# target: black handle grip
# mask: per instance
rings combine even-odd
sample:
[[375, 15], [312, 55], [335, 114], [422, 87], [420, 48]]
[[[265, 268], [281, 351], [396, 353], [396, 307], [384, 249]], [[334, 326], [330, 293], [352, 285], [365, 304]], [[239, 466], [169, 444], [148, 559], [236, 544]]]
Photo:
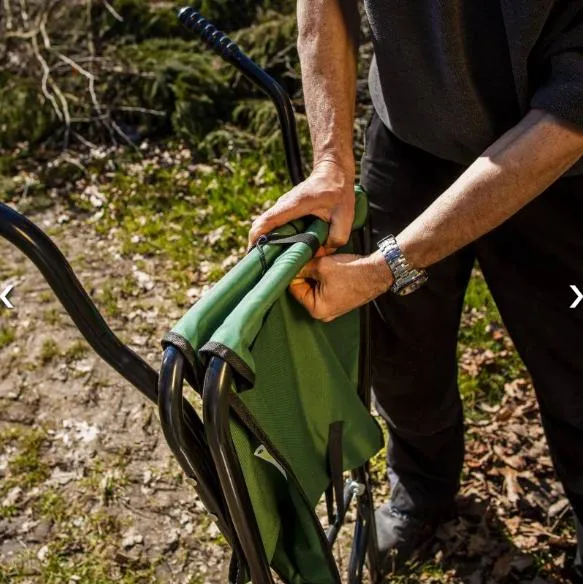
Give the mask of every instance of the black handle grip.
[[235, 52], [241, 52], [237, 44], [233, 41], [223, 32], [218, 29], [192, 7], [185, 7], [179, 10], [178, 15], [179, 19], [183, 25], [197, 33], [206, 44], [226, 60], [230, 60]]
[[283, 88], [263, 69], [252, 60], [224, 33], [219, 30], [192, 7], [184, 7], [178, 13], [178, 17], [184, 26], [198, 34], [205, 43], [225, 60], [234, 66], [250, 80], [271, 98], [277, 110], [282, 131], [287, 164], [290, 177], [293, 184], [298, 184], [304, 180], [304, 176], [294, 113], [290, 98]]

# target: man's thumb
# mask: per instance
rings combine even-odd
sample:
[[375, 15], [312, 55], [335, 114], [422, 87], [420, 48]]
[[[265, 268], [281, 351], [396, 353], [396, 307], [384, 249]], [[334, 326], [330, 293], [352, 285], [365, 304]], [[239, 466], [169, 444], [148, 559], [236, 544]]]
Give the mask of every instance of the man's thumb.
[[353, 218], [351, 216], [341, 219], [333, 219], [330, 225], [328, 237], [325, 243], [326, 254], [332, 253], [337, 249], [345, 245], [350, 238]]

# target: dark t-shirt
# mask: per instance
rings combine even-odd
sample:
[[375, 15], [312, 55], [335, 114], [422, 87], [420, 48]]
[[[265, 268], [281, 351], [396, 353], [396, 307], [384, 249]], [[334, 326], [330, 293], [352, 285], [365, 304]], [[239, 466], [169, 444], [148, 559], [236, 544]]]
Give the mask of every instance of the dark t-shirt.
[[[442, 158], [468, 165], [502, 134], [516, 124], [531, 106], [544, 107], [550, 102], [549, 111], [560, 114], [565, 105], [560, 102], [560, 88], [545, 88], [536, 104], [536, 83], [546, 84], [552, 58], [544, 62], [545, 51], [530, 47], [527, 60], [523, 39], [509, 38], [502, 0], [364, 0], [371, 27], [375, 56], [370, 70], [369, 85], [374, 106], [383, 122], [402, 140]], [[520, 26], [524, 26], [523, 18], [531, 19], [528, 39], [554, 27], [551, 35], [543, 36], [545, 47], [555, 46], [561, 30], [571, 31], [577, 23], [577, 10], [570, 14], [568, 22], [564, 23], [557, 17], [556, 3], [546, 2], [543, 10], [528, 10], [529, 1], [511, 0]], [[577, 62], [573, 73], [576, 90], [583, 85], [583, 53], [571, 41], [567, 57], [560, 60], [561, 66], [568, 58]], [[516, 59], [524, 59], [524, 69], [530, 74], [516, 79]], [[579, 121], [579, 105], [574, 105], [564, 117], [570, 121]], [[521, 103], [520, 95], [528, 96], [528, 101]], [[514, 22], [511, 31], [520, 30]], [[520, 47], [514, 54], [511, 47]]]

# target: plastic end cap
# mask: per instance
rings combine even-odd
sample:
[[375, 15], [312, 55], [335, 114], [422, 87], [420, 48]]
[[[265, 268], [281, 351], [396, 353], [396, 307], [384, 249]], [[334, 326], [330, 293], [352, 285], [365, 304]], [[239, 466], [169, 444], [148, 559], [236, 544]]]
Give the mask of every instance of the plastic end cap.
[[192, 8], [188, 6], [187, 6], [180, 8], [177, 13], [179, 20], [184, 21], [189, 15], [192, 10]]

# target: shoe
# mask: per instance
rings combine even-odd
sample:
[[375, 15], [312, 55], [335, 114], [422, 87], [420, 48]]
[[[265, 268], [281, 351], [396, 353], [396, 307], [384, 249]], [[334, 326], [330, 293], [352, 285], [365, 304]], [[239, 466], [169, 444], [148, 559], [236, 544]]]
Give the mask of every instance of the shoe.
[[[429, 543], [437, 528], [447, 518], [441, 517], [430, 520], [425, 520], [401, 513], [396, 509], [392, 503], [387, 502], [375, 511], [375, 518], [380, 568], [383, 574], [400, 571], [416, 552], [421, 552], [424, 544]], [[452, 512], [447, 514], [451, 516]]]

